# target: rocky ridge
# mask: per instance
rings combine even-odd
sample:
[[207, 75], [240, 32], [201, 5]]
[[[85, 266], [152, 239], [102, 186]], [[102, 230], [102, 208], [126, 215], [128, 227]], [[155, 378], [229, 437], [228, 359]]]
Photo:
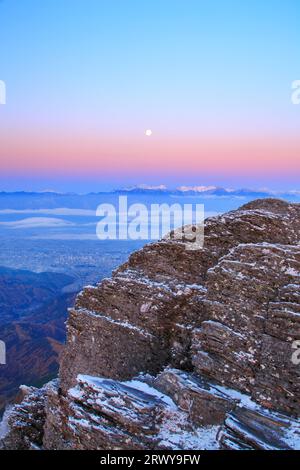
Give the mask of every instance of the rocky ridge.
[[[6, 412], [2, 425], [2, 448], [85, 449], [197, 449], [212, 448], [241, 449], [287, 449], [300, 447], [300, 366], [292, 362], [293, 342], [300, 339], [300, 206], [273, 199], [264, 199], [252, 202], [235, 211], [206, 220], [204, 249], [190, 252], [179, 240], [165, 240], [148, 245], [132, 255], [127, 262], [99, 285], [85, 288], [70, 311], [67, 327], [67, 343], [61, 362], [59, 379], [40, 390], [31, 388], [22, 402]], [[40, 410], [36, 436], [28, 433], [24, 416], [28, 415], [28, 427], [35, 426], [36, 407]]]

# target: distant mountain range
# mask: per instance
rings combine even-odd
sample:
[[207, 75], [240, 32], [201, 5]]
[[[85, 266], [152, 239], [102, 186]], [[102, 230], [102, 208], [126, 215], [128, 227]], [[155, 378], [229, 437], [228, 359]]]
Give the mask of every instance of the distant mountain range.
[[274, 191], [266, 189], [231, 189], [214, 186], [182, 186], [176, 189], [168, 188], [163, 185], [155, 186], [139, 185], [132, 187], [106, 192], [95, 192], [86, 194], [66, 193], [58, 193], [50, 191], [38, 192], [0, 192], [0, 214], [8, 213], [11, 211], [24, 211], [29, 212], [44, 209], [51, 209], [64, 208], [86, 210], [94, 210], [101, 202], [113, 202], [118, 195], [126, 195], [131, 196], [136, 199], [140, 196], [147, 198], [149, 196], [148, 202], [151, 202], [151, 195], [156, 201], [163, 197], [171, 196], [176, 197], [198, 197], [203, 200], [211, 198], [229, 199], [242, 198], [249, 201], [253, 199], [271, 197], [281, 198], [296, 202], [300, 202], [300, 190], [282, 191]]
[[243, 196], [247, 197], [252, 196], [256, 198], [259, 197], [265, 197], [296, 196], [300, 196], [300, 190], [280, 191], [274, 191], [267, 189], [249, 189], [245, 188], [239, 189], [226, 188], [215, 186], [182, 186], [175, 189], [170, 189], [163, 185], [157, 186], [139, 185], [114, 191], [120, 193], [153, 193], [174, 194], [179, 195], [220, 196]]
[[46, 198], [50, 200], [55, 198], [76, 197], [80, 198], [84, 197], [101, 195], [106, 194], [131, 193], [155, 193], [188, 195], [191, 194], [207, 195], [224, 196], [224, 195], [231, 196], [247, 196], [251, 195], [255, 196], [259, 195], [266, 196], [295, 195], [300, 196], [300, 190], [272, 190], [265, 188], [259, 189], [239, 188], [241, 189], [227, 188], [216, 186], [181, 186], [177, 188], [169, 188], [164, 185], [146, 185], [143, 184], [117, 189], [110, 191], [103, 191], [80, 194], [73, 192], [66, 192], [66, 193], [51, 191], [37, 191], [33, 192], [23, 191], [8, 192], [4, 191], [0, 191], [0, 199], [5, 198], [7, 199], [14, 198], [33, 197]]

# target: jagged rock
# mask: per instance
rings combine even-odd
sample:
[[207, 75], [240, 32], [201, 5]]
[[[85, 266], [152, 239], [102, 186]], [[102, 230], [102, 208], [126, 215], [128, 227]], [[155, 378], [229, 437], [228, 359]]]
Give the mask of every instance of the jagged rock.
[[293, 283], [289, 283], [281, 287], [278, 291], [276, 299], [268, 304], [268, 314], [265, 326], [265, 330], [268, 335], [273, 336], [284, 341], [288, 341], [295, 340], [300, 337], [300, 280], [299, 276], [294, 276]]
[[[132, 377], [142, 371], [156, 373], [173, 358], [174, 363], [182, 367], [192, 366], [189, 356], [190, 332], [196, 321], [199, 322], [202, 316], [202, 298], [206, 290], [197, 285], [162, 283], [156, 282], [131, 271], [125, 271], [115, 275], [111, 280], [105, 280], [99, 287], [86, 289], [77, 299], [74, 309], [71, 309], [68, 324], [68, 346], [62, 359], [60, 373], [61, 381], [66, 390], [75, 383], [77, 374], [84, 372], [93, 375], [99, 375], [123, 380]], [[113, 335], [115, 341], [110, 341]]]
[[43, 440], [44, 428], [46, 416], [45, 411], [45, 399], [47, 390], [51, 385], [51, 383], [40, 389], [32, 387], [22, 387], [20, 391], [19, 398], [20, 403], [8, 408], [5, 413], [0, 428], [0, 449], [5, 450], [37, 450], [41, 448]]
[[194, 428], [190, 423], [188, 414], [179, 409], [169, 397], [156, 389], [139, 380], [128, 382], [122, 382], [88, 376], [78, 376], [77, 386], [70, 389], [66, 397], [59, 394], [57, 390], [51, 389], [47, 399], [46, 412], [49, 417], [45, 427], [44, 444], [46, 449], [76, 449], [103, 450], [107, 449], [118, 450], [177, 449], [196, 449], [201, 443], [205, 435], [207, 448], [217, 448], [216, 437], [219, 427]]
[[[236, 323], [244, 321], [244, 329], [250, 327], [252, 332], [262, 329], [264, 321], [261, 311], [267, 302], [273, 300], [277, 286], [272, 280], [272, 270], [276, 271], [276, 245], [257, 248], [257, 244], [264, 242], [288, 245], [297, 244], [300, 239], [300, 211], [298, 205], [275, 200], [259, 200], [243, 206], [240, 210], [206, 220], [205, 228], [205, 244], [203, 249], [195, 252], [186, 250], [185, 244], [177, 240], [164, 241], [147, 245], [142, 249], [130, 256], [128, 262], [117, 270], [111, 279], [104, 281], [95, 288], [87, 288], [78, 296], [75, 306], [71, 311], [68, 323], [68, 340], [60, 370], [61, 381], [66, 390], [76, 383], [76, 376], [80, 373], [123, 379], [131, 378], [139, 372], [157, 373], [170, 362], [175, 367], [191, 370], [192, 366], [190, 353], [193, 330], [205, 320], [219, 319], [224, 314], [216, 310], [227, 310], [228, 295], [234, 295], [229, 308], [233, 309], [231, 315]], [[240, 387], [249, 392], [249, 383], [253, 378], [253, 354], [246, 352], [244, 367], [236, 369], [236, 375], [245, 370], [246, 377]], [[243, 313], [245, 295], [257, 310], [250, 315]], [[277, 277], [280, 285], [294, 277], [279, 271]], [[256, 349], [257, 343], [254, 337], [248, 334], [247, 350]], [[268, 264], [268, 252], [263, 256], [263, 250], [274, 252]], [[258, 262], [256, 267], [246, 260], [252, 256], [252, 262]], [[248, 277], [256, 279], [248, 287]], [[238, 310], [242, 313], [237, 315], [233, 313]], [[127, 354], [125, 350], [130, 350], [133, 354]], [[115, 341], [110, 341], [113, 334]], [[214, 304], [209, 308], [209, 302]]]
[[166, 369], [155, 379], [154, 384], [156, 388], [170, 396], [180, 409], [186, 412], [191, 423], [198, 426], [218, 424], [222, 424], [228, 411], [234, 409], [238, 400], [234, 399], [224, 391], [219, 389], [217, 385], [210, 382], [203, 377], [197, 376], [180, 371], [171, 369]]
[[46, 449], [93, 449], [102, 450], [107, 448], [116, 449], [146, 449], [146, 441], [149, 446], [153, 439], [150, 435], [154, 433], [155, 422], [152, 418], [159, 404], [159, 400], [146, 395], [143, 397], [141, 393], [108, 379], [95, 378], [88, 376], [79, 376], [78, 386], [69, 390], [66, 398], [53, 389], [48, 396], [46, 410], [51, 419], [46, 422], [44, 444]]
[[288, 295], [287, 286], [294, 285], [299, 280], [300, 266], [300, 250], [299, 246], [265, 244], [243, 244], [233, 249], [213, 268], [207, 273], [207, 293], [204, 303], [209, 321], [204, 321], [199, 329], [194, 332], [194, 363], [196, 372], [206, 374], [214, 379], [251, 394], [265, 406], [296, 414], [300, 413], [299, 381], [300, 369], [291, 363], [292, 352], [291, 339], [299, 338], [298, 322], [292, 312], [286, 313], [284, 326], [281, 330], [280, 337], [287, 340], [283, 341], [264, 333], [270, 331], [274, 333], [274, 316], [274, 306], [285, 308], [280, 302], [280, 295]]
[[253, 388], [252, 395], [258, 402], [268, 408], [283, 411], [295, 416], [300, 416], [300, 366], [292, 363], [292, 355], [293, 351], [291, 342], [287, 341], [283, 341], [268, 335], [263, 335], [262, 339], [260, 361]]
[[224, 428], [218, 433], [218, 438], [221, 448], [229, 450], [291, 450], [300, 448], [300, 425], [299, 421], [293, 420], [290, 417], [274, 413], [267, 412], [262, 409], [253, 410], [245, 408], [239, 408], [229, 414], [225, 422]]

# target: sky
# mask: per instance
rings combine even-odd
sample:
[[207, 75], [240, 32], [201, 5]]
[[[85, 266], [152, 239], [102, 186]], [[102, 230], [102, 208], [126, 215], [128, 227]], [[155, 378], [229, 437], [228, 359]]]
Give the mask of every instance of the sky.
[[[55, 190], [92, 191], [138, 184], [166, 184], [170, 186], [210, 184], [232, 187], [244, 187], [280, 189], [299, 189], [300, 163], [300, 105], [291, 104], [292, 82], [300, 78], [299, 50], [300, 46], [300, 0], [151, 0], [1, 0], [0, 7], [0, 78], [6, 85], [6, 105], [0, 105], [0, 190]], [[145, 135], [147, 128], [152, 130], [152, 136]]]

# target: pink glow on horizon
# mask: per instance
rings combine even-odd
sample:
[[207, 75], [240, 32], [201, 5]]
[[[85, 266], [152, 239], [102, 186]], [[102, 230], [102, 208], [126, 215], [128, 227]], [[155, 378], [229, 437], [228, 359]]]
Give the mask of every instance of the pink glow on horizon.
[[24, 131], [18, 133], [18, 137], [14, 138], [9, 132], [0, 137], [0, 168], [2, 172], [23, 172], [27, 173], [49, 172], [55, 174], [62, 174], [99, 173], [112, 174], [116, 172], [127, 174], [138, 172], [158, 173], [163, 172], [177, 173], [208, 172], [218, 171], [227, 174], [259, 174], [267, 172], [272, 175], [300, 173], [300, 138], [296, 136], [285, 137], [268, 135], [264, 137], [243, 136], [239, 137], [223, 136], [188, 137], [162, 136], [153, 132], [151, 138], [146, 138], [142, 129], [140, 134], [134, 137], [124, 134], [116, 136], [97, 137], [93, 131], [90, 135], [86, 135], [59, 132], [53, 133], [38, 131], [33, 135]]

